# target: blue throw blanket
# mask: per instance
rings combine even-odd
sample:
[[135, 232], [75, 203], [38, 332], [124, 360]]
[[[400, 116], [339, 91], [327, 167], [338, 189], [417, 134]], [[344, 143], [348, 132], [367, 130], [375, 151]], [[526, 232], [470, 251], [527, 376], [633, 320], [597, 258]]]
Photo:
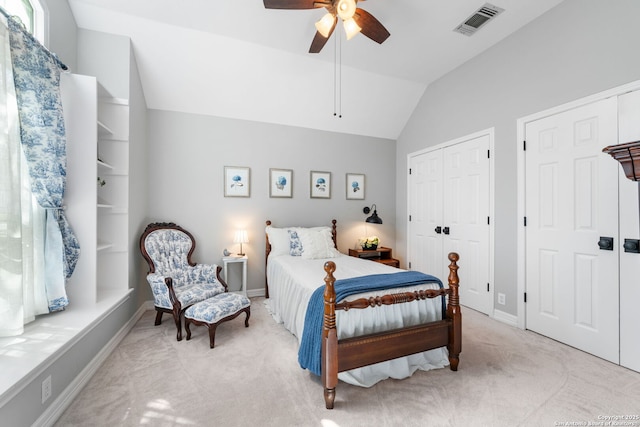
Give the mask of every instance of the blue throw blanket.
[[[371, 275], [339, 280], [335, 281], [336, 303], [351, 295], [364, 292], [417, 285], [427, 283], [436, 283], [443, 289], [442, 282], [436, 277], [415, 271], [404, 271], [396, 273]], [[316, 375], [321, 376], [321, 344], [324, 308], [324, 285], [314, 291], [308, 305], [305, 317], [305, 325], [298, 356], [298, 360], [301, 367], [310, 371]], [[445, 299], [442, 298], [443, 318], [445, 311]]]

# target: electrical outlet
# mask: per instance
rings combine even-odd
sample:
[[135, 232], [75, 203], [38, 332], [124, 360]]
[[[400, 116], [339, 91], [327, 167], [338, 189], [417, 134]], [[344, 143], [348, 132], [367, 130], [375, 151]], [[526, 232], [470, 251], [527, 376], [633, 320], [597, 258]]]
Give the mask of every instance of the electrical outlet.
[[50, 375], [44, 379], [42, 383], [42, 401], [43, 405], [51, 396], [52, 392], [52, 380]]
[[502, 293], [498, 293], [498, 304], [503, 305], [507, 304], [506, 303], [506, 295]]

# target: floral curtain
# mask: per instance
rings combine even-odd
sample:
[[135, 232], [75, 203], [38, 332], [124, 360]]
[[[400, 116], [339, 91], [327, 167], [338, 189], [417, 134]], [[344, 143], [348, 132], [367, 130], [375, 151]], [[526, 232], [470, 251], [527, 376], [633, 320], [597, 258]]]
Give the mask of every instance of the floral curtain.
[[32, 192], [37, 202], [46, 212], [44, 237], [44, 279], [49, 311], [60, 311], [69, 304], [65, 288], [65, 279], [69, 278], [73, 272], [79, 256], [79, 242], [70, 227], [64, 212], [62, 203], [66, 184], [66, 149], [65, 128], [60, 95], [60, 71], [59, 62], [13, 19], [8, 19], [13, 74], [20, 126], [20, 136], [23, 152], [27, 162]]

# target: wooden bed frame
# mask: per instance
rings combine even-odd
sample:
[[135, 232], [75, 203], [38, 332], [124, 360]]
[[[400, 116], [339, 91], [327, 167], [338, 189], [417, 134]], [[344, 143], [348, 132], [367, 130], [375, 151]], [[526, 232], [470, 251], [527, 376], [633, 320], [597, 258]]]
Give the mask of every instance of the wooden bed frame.
[[[458, 254], [453, 252], [448, 255], [449, 262], [448, 289], [435, 289], [388, 294], [337, 303], [334, 285], [336, 265], [333, 261], [327, 261], [324, 265], [325, 272], [324, 313], [322, 340], [321, 378], [323, 384], [326, 409], [333, 409], [338, 381], [338, 373], [349, 370], [441, 347], [447, 346], [451, 371], [457, 371], [461, 349], [461, 312], [459, 300]], [[439, 296], [448, 296], [446, 312], [446, 317], [442, 320], [414, 326], [338, 340], [336, 322], [336, 310], [365, 309], [385, 305], [400, 304]], [[332, 223], [332, 236], [336, 249], [336, 219]], [[271, 247], [267, 235], [266, 244], [266, 258], [270, 254]], [[265, 294], [268, 299], [268, 283], [265, 282]], [[267, 226], [271, 225], [271, 221], [266, 221]]]

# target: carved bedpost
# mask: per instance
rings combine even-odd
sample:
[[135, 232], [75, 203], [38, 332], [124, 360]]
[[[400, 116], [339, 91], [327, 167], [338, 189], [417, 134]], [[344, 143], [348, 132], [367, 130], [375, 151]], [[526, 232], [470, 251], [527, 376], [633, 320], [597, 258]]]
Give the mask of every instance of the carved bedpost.
[[334, 409], [335, 391], [338, 381], [338, 344], [336, 324], [336, 297], [334, 285], [336, 279], [333, 275], [336, 269], [336, 264], [332, 261], [327, 261], [324, 265], [324, 269], [327, 274], [324, 279], [325, 283], [324, 298], [324, 312], [322, 336], [322, 348], [321, 371], [322, 381], [324, 388], [324, 392], [325, 404], [327, 409]]
[[[265, 298], [269, 298], [268, 280], [267, 279], [266, 271], [268, 257], [271, 250], [271, 246], [269, 240], [268, 235], [266, 235], [266, 239], [265, 260]], [[266, 220], [266, 226], [270, 226], [272, 224], [270, 220]]]
[[337, 223], [336, 219], [334, 219], [330, 222], [332, 222], [332, 230], [331, 228], [332, 239], [334, 243], [334, 246], [337, 250], [337, 230], [336, 223]]
[[448, 281], [450, 292], [448, 301], [446, 317], [452, 320], [448, 346], [450, 366], [451, 371], [457, 371], [459, 360], [459, 355], [461, 351], [461, 313], [459, 295], [459, 278], [457, 273], [458, 267], [457, 262], [460, 256], [454, 252], [450, 252], [448, 258], [451, 262], [449, 266], [450, 274], [449, 272]]

